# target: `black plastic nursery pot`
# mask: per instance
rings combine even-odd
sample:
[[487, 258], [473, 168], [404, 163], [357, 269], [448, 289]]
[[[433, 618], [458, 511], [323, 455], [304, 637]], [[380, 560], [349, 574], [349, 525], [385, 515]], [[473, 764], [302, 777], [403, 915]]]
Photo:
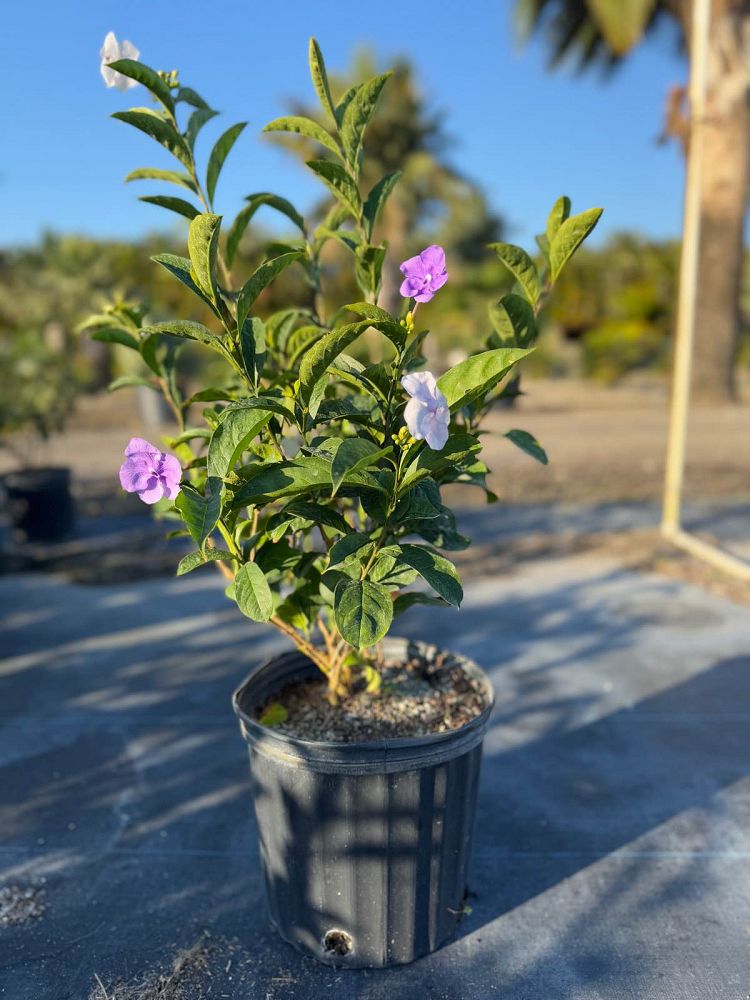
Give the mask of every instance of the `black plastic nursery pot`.
[[23, 470], [8, 473], [2, 477], [2, 488], [6, 497], [14, 538], [21, 541], [53, 541], [65, 537], [72, 529], [74, 517], [74, 505], [70, 490], [70, 470], [66, 468], [49, 467]]
[[[445, 653], [447, 665], [460, 665], [486, 687], [487, 705], [481, 714], [459, 729], [429, 736], [354, 743], [311, 741], [295, 738], [260, 725], [255, 718], [257, 709], [289, 682], [317, 674], [314, 665], [300, 653], [294, 651], [274, 658], [254, 669], [234, 694], [233, 704], [249, 749], [262, 861], [271, 920], [282, 937], [298, 949], [326, 964], [356, 968], [406, 964], [437, 949], [451, 936], [463, 914], [482, 746], [494, 699], [489, 679], [476, 665], [461, 657]], [[381, 643], [385, 656], [403, 658], [437, 651], [425, 644], [390, 638]]]

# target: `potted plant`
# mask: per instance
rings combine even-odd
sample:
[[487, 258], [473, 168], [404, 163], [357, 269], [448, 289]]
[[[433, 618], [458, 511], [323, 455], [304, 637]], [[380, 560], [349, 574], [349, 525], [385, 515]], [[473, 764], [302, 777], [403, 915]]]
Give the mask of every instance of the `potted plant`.
[[0, 334], [0, 445], [11, 452], [19, 468], [2, 476], [2, 486], [7, 502], [14, 538], [20, 541], [51, 541], [64, 537], [72, 529], [74, 512], [70, 488], [70, 472], [68, 468], [42, 465], [39, 460], [45, 444], [52, 435], [61, 431], [72, 409], [77, 390], [74, 375], [65, 352], [48, 344], [41, 330], [11, 330]]
[[[444, 252], [434, 245], [401, 264], [404, 313], [394, 317], [377, 304], [387, 247], [376, 240], [378, 215], [399, 177], [390, 174], [365, 193], [358, 186], [363, 135], [389, 74], [374, 77], [334, 100], [318, 44], [310, 41], [310, 70], [326, 124], [299, 116], [276, 119], [265, 130], [304, 134], [319, 143], [322, 157], [307, 164], [333, 196], [332, 208], [315, 227], [286, 200], [270, 193], [252, 194], [223, 239], [214, 201], [217, 178], [243, 124], [224, 131], [209, 155], [204, 184], [194, 158], [195, 135], [215, 113], [195, 91], [137, 61], [109, 56], [104, 68], [115, 85], [143, 84], [161, 105], [114, 114], [171, 150], [179, 170], [137, 169], [128, 179], [152, 179], [180, 185], [188, 198], [152, 195], [147, 199], [189, 217], [188, 257], [160, 254], [153, 259], [191, 289], [216, 317], [212, 328], [178, 319], [149, 325], [140, 317], [121, 317], [119, 341], [139, 352], [151, 373], [144, 382], [164, 392], [180, 426], [165, 449], [136, 438], [128, 444], [120, 478], [124, 488], [180, 517], [195, 549], [179, 562], [178, 575], [214, 562], [227, 578], [226, 594], [248, 618], [274, 626], [291, 640], [294, 649], [255, 667], [235, 693], [233, 702], [250, 751], [262, 856], [272, 920], [283, 938], [325, 963], [359, 967], [406, 963], [442, 945], [462, 915], [482, 740], [492, 707], [492, 688], [483, 672], [459, 654], [388, 636], [396, 619], [413, 605], [459, 606], [464, 592], [449, 553], [469, 545], [440, 494], [445, 483], [461, 483], [485, 490], [487, 470], [480, 457], [480, 421], [503, 395], [502, 381], [533, 349], [538, 311], [564, 265], [597, 223], [598, 208], [572, 216], [566, 197], [552, 207], [537, 263], [520, 248], [499, 242], [492, 247], [516, 282], [489, 311], [493, 329], [479, 351], [437, 377], [423, 369], [421, 320], [428, 303], [450, 277]], [[253, 273], [239, 280], [231, 270], [242, 232], [262, 204], [280, 211], [300, 232], [293, 243], [275, 247]], [[330, 240], [349, 250], [362, 299], [326, 312], [321, 256]], [[184, 399], [178, 388], [179, 345], [196, 341], [224, 359], [226, 378]], [[311, 289], [308, 305], [292, 305], [261, 320], [257, 306], [263, 290], [288, 267], [301, 268]], [[380, 335], [386, 352], [376, 364], [352, 352], [368, 329]], [[547, 457], [531, 435], [511, 429], [508, 440], [544, 462]], [[192, 414], [200, 405], [203, 420], [194, 424]]]

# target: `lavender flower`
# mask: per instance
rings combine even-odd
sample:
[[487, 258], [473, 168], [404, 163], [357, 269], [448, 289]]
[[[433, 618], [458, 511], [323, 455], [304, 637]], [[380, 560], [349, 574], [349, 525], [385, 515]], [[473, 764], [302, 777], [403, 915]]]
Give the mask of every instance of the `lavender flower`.
[[445, 445], [448, 438], [448, 427], [450, 419], [450, 413], [446, 398], [437, 386], [436, 379], [430, 371], [407, 374], [402, 380], [402, 385], [411, 398], [405, 408], [404, 417], [410, 434], [417, 440], [424, 439], [432, 450], [441, 450]]
[[137, 493], [140, 499], [147, 504], [153, 504], [165, 497], [172, 501], [180, 491], [180, 482], [182, 471], [180, 464], [176, 457], [162, 451], [144, 439], [132, 438], [125, 450], [126, 458], [120, 469], [119, 476], [123, 489], [131, 493]]
[[448, 274], [446, 268], [445, 252], [441, 246], [431, 245], [425, 249], [418, 255], [405, 261], [399, 267], [405, 278], [400, 288], [400, 294], [406, 298], [414, 298], [418, 303], [430, 301], [438, 289], [442, 287], [448, 280]]
[[128, 59], [137, 60], [140, 54], [139, 50], [130, 42], [126, 40], [119, 42], [111, 30], [105, 38], [100, 54], [101, 62], [100, 67], [102, 76], [108, 88], [117, 87], [121, 92], [138, 85], [137, 81], [130, 78], [110, 68], [108, 64], [121, 59]]

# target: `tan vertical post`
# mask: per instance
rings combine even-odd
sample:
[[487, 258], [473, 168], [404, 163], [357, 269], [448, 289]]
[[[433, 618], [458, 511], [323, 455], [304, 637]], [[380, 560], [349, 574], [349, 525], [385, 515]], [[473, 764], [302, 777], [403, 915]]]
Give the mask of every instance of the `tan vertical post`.
[[708, 77], [708, 43], [712, 0], [693, 0], [690, 47], [690, 127], [684, 199], [683, 227], [676, 326], [673, 378], [662, 518], [662, 528], [665, 534], [680, 530], [682, 498], [692, 367], [692, 360], [698, 280], [698, 257], [700, 237], [700, 195], [703, 152], [703, 125]]
[[698, 286], [698, 256], [700, 236], [700, 204], [701, 172], [704, 153], [704, 121], [708, 81], [709, 37], [711, 14], [711, 0], [693, 0], [692, 9], [690, 51], [690, 142], [685, 185], [682, 247], [681, 253], [672, 392], [661, 527], [663, 535], [678, 547], [736, 577], [750, 581], [750, 564], [684, 531], [681, 525], [682, 502], [692, 367], [692, 359]]

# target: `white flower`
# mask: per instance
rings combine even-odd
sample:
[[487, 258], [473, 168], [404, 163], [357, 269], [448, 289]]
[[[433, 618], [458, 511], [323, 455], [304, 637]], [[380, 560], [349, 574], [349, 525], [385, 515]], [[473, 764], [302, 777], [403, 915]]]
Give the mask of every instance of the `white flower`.
[[411, 436], [418, 440], [424, 439], [432, 450], [441, 450], [445, 445], [448, 438], [448, 427], [450, 420], [450, 413], [446, 398], [437, 386], [436, 379], [430, 371], [407, 374], [402, 380], [402, 386], [411, 397], [405, 408], [404, 417]]
[[114, 32], [110, 31], [105, 38], [103, 45], [100, 51], [101, 63], [101, 73], [108, 88], [117, 87], [121, 92], [138, 85], [136, 81], [110, 68], [108, 64], [124, 58], [137, 60], [140, 54], [139, 50], [129, 41], [118, 42]]

